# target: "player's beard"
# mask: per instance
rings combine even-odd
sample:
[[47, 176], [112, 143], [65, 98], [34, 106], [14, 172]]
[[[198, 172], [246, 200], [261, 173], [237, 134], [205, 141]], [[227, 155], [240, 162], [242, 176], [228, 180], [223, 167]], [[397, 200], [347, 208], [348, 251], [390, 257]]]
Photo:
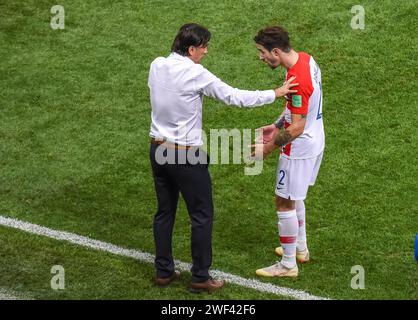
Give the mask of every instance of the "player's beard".
[[278, 63], [276, 66], [274, 62], [267, 61], [267, 63], [272, 70], [275, 70], [279, 65]]

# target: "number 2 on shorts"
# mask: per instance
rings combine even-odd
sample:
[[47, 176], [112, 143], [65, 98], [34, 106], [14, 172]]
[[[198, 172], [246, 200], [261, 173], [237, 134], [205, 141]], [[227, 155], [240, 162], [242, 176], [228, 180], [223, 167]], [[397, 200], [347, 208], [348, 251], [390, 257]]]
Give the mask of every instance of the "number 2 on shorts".
[[280, 177], [279, 181], [279, 185], [284, 185], [283, 181], [285, 177], [285, 172], [284, 170], [280, 170], [279, 173]]

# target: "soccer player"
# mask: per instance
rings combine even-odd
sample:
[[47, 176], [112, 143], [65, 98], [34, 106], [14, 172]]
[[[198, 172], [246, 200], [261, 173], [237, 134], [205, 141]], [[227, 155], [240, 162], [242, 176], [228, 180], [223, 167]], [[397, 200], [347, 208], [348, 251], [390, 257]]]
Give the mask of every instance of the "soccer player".
[[255, 38], [256, 46], [259, 51], [260, 59], [274, 69], [281, 66], [287, 69], [286, 80], [295, 75], [298, 81], [297, 93], [292, 94], [288, 97], [284, 112], [274, 124], [260, 128], [263, 137], [254, 145], [258, 153], [261, 150], [264, 158], [276, 148], [280, 148], [280, 156], [277, 174], [276, 191], [276, 206], [278, 218], [278, 228], [281, 247], [276, 248], [276, 254], [282, 257], [281, 261], [271, 266], [257, 270], [256, 275], [270, 277], [298, 277], [297, 261], [301, 263], [309, 262], [309, 254], [306, 237], [304, 200], [310, 185], [314, 185], [320, 166], [323, 155], [325, 140], [322, 112], [322, 95], [321, 72], [319, 67], [312, 56], [304, 52], [297, 52], [291, 48], [288, 34], [282, 27], [274, 26], [260, 31]]

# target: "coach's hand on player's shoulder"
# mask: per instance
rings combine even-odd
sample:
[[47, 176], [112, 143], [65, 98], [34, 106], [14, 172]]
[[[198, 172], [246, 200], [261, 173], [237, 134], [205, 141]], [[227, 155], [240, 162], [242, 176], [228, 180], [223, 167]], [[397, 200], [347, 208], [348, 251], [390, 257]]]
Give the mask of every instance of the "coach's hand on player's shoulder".
[[293, 83], [293, 82], [296, 78], [297, 77], [293, 76], [292, 77], [285, 81], [283, 85], [280, 87], [275, 89], [276, 98], [282, 97], [287, 95], [290, 94], [295, 93], [298, 91], [291, 88], [295, 87], [299, 85], [299, 83]]

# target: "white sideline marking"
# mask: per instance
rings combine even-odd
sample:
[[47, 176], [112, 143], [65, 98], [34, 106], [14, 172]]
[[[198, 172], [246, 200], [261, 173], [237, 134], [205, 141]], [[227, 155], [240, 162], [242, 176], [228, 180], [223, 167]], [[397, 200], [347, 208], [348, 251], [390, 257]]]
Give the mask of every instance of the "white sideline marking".
[[16, 293], [12, 291], [5, 288], [0, 288], [0, 300], [28, 300], [30, 299], [26, 297], [21, 295], [20, 293]]
[[6, 292], [2, 290], [0, 290], [0, 300], [20, 300], [19, 298], [6, 291]]
[[[22, 230], [34, 234], [39, 235], [58, 240], [62, 240], [85, 247], [108, 252], [118, 255], [131, 258], [145, 262], [154, 263], [154, 255], [139, 250], [127, 249], [108, 243], [64, 231], [59, 231], [11, 218], [0, 216], [0, 225]], [[325, 300], [326, 298], [312, 295], [304, 291], [277, 286], [269, 283], [265, 283], [254, 279], [247, 279], [242, 277], [216, 270], [212, 270], [211, 275], [224, 279], [229, 283], [231, 283], [256, 290], [262, 292], [275, 294], [301, 300]], [[185, 272], [190, 271], [191, 265], [175, 259], [176, 269]]]

